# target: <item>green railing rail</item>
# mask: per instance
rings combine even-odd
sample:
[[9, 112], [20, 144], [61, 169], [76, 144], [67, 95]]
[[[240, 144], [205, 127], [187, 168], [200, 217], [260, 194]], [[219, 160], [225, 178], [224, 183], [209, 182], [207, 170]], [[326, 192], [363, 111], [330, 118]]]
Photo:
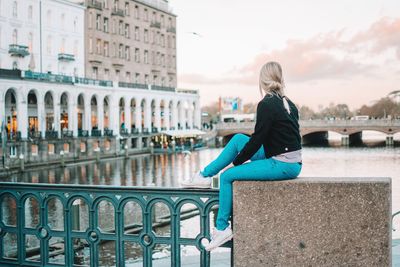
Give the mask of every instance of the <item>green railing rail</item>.
[[[107, 252], [116, 258], [112, 265], [125, 267], [127, 258], [126, 254], [128, 245], [132, 243], [140, 249], [139, 261], [143, 261], [143, 266], [149, 267], [156, 266], [153, 262], [153, 251], [160, 245], [170, 246], [170, 256], [171, 266], [177, 267], [181, 266], [181, 246], [194, 246], [200, 253], [200, 266], [210, 267], [210, 253], [206, 252], [202, 244], [202, 239], [210, 239], [210, 225], [216, 208], [218, 204], [218, 190], [196, 190], [165, 188], [154, 188], [123, 186], [97, 186], [75, 185], [17, 183], [2, 183], [0, 186], [0, 266], [74, 266], [77, 256], [82, 248], [77, 245], [76, 240], [84, 240], [87, 256], [90, 260], [90, 266], [99, 266], [100, 254], [103, 242], [114, 242], [115, 248]], [[181, 223], [187, 215], [183, 207], [188, 204], [193, 206], [199, 218], [198, 229], [193, 229], [194, 237], [181, 236]], [[169, 215], [164, 217], [164, 227], [168, 227], [168, 234], [161, 234], [155, 229], [157, 221], [156, 210], [161, 203]], [[101, 224], [100, 207], [102, 202], [107, 202], [107, 208], [102, 210], [107, 218], [112, 218], [113, 225], [112, 230], [105, 230]], [[48, 215], [55, 206], [56, 201], [63, 212], [57, 213], [57, 217], [62, 220], [62, 224], [55, 227]], [[35, 261], [31, 261], [35, 250], [27, 249], [27, 235], [36, 238], [40, 244], [37, 248]], [[37, 203], [35, 210], [39, 219], [27, 221], [25, 217], [31, 215], [31, 210], [26, 206], [33, 202]], [[127, 226], [136, 218], [141, 222], [134, 232], [125, 231]], [[63, 259], [57, 265], [52, 259], [58, 246]], [[83, 216], [87, 216], [88, 223], [82, 228], [76, 221]], [[80, 206], [87, 205], [86, 213], [82, 215], [76, 207], [77, 200]], [[52, 242], [54, 237], [64, 241], [54, 248]], [[16, 242], [14, 248], [5, 250], [12, 242]], [[132, 205], [136, 205], [135, 212], [126, 208]], [[6, 214], [7, 209], [11, 214]]]

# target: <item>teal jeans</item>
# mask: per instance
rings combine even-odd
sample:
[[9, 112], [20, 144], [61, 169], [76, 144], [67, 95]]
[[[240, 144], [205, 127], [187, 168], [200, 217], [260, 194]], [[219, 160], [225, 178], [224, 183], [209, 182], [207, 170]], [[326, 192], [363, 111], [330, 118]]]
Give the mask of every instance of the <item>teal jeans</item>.
[[[219, 206], [216, 227], [219, 230], [223, 230], [229, 226], [229, 219], [232, 214], [232, 185], [233, 181], [268, 181], [290, 179], [296, 178], [299, 174], [301, 170], [301, 164], [297, 163], [287, 163], [270, 158], [266, 159], [263, 146], [252, 156], [251, 161], [240, 165], [232, 167], [223, 172], [220, 176]], [[223, 169], [231, 163], [249, 140], [248, 136], [241, 134], [236, 134], [228, 143], [218, 157], [208, 165], [204, 169], [201, 173], [206, 177], [211, 177], [217, 174]]]

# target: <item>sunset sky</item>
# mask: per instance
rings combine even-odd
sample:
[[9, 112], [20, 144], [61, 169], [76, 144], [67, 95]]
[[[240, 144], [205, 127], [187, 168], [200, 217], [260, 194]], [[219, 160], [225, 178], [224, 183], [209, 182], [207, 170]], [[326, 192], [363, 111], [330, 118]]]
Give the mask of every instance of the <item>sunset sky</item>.
[[353, 109], [363, 104], [369, 104], [394, 90], [400, 90], [400, 0], [339, 0], [331, 1], [309, 0], [282, 0], [278, 1], [262, 0], [170, 0], [170, 4], [178, 17], [177, 33], [178, 65], [178, 87], [200, 89], [202, 106], [217, 100], [218, 96], [238, 96], [243, 98], [245, 102], [255, 102], [259, 100], [258, 81], [259, 70], [263, 63], [272, 60], [281, 62], [286, 82], [286, 94], [299, 105], [307, 105], [317, 109], [319, 105], [346, 103]]

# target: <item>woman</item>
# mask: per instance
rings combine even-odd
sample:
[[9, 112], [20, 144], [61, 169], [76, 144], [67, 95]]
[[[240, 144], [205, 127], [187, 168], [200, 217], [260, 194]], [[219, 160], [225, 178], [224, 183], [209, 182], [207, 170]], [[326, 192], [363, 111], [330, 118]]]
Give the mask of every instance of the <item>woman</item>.
[[231, 163], [233, 163], [233, 167], [226, 170], [220, 176], [219, 209], [216, 224], [216, 229], [211, 238], [211, 242], [204, 248], [209, 251], [221, 245], [232, 238], [233, 234], [229, 223], [229, 219], [232, 213], [232, 181], [245, 180], [270, 181], [296, 178], [301, 170], [301, 140], [298, 121], [298, 111], [296, 107], [284, 94], [284, 83], [281, 66], [275, 62], [268, 62], [261, 68], [259, 84], [261, 95], [265, 95], [262, 100], [258, 103], [255, 129], [251, 137], [241, 134], [234, 135], [217, 158], [202, 170], [195, 174], [191, 179], [182, 181], [182, 186], [188, 188], [211, 188], [211, 178]]

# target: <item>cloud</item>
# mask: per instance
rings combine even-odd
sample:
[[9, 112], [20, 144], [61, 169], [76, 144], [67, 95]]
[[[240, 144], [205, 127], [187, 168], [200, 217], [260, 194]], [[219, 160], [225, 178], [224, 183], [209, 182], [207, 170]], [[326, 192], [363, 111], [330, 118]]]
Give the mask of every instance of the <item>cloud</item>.
[[191, 84], [228, 84], [257, 85], [259, 72], [262, 65], [268, 61], [279, 61], [283, 67], [285, 79], [290, 82], [308, 82], [317, 80], [348, 79], [352, 79], [356, 76], [372, 76], [376, 75], [379, 63], [369, 63], [371, 54], [378, 56], [391, 49], [395, 50], [398, 59], [400, 59], [400, 18], [394, 19], [383, 18], [374, 23], [367, 29], [346, 37], [346, 30], [344, 29], [323, 34], [319, 34], [311, 38], [304, 40], [287, 40], [285, 48], [264, 52], [255, 56], [252, 61], [245, 65], [231, 70], [216, 77], [206, 77], [202, 75], [194, 74], [183, 74], [179, 76], [180, 81]]

